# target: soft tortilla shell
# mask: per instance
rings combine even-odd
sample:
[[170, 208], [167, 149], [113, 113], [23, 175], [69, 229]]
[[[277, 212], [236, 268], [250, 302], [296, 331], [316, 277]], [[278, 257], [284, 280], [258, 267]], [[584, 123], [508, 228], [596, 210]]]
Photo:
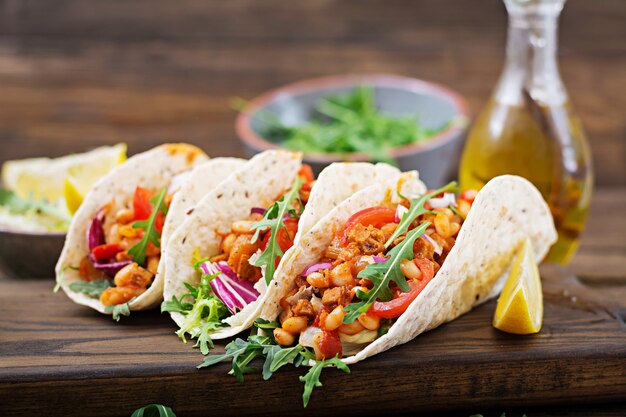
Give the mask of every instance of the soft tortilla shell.
[[158, 293], [158, 297], [154, 297], [153, 305], [148, 308], [158, 305], [162, 300], [166, 262], [165, 261], [168, 240], [178, 227], [193, 210], [194, 206], [215, 187], [234, 172], [245, 164], [247, 160], [236, 158], [213, 158], [195, 167], [175, 194], [169, 207], [161, 238], [162, 252], [157, 273], [150, 288], [146, 292]]
[[[298, 224], [298, 232], [294, 240], [294, 248], [303, 234], [307, 232], [316, 222], [353, 193], [365, 187], [380, 181], [399, 177], [400, 171], [395, 168], [386, 164], [354, 163], [333, 163], [323, 170], [320, 174], [312, 190], [307, 204]], [[260, 298], [229, 319], [231, 326], [211, 335], [214, 340], [234, 335], [251, 326], [264, 307], [269, 291], [262, 291]], [[196, 210], [203, 210], [197, 216], [195, 226], [190, 224], [182, 225], [180, 229], [186, 228], [195, 239], [196, 244], [204, 248], [211, 246], [216, 249], [207, 253], [208, 256], [215, 254], [221, 240], [220, 235], [203, 233], [197, 236], [197, 228], [202, 224], [216, 224], [214, 219], [206, 207], [199, 208], [201, 204], [205, 205], [216, 204], [208, 198], [197, 206]], [[168, 287], [174, 288], [174, 284], [166, 280], [165, 299], [169, 300], [173, 294], [178, 297], [188, 291], [184, 286], [184, 282], [195, 285], [197, 281], [197, 274], [192, 268], [184, 267], [185, 273], [181, 274], [171, 275], [172, 280], [179, 280], [175, 290], [170, 291]], [[244, 215], [231, 216], [224, 225], [227, 229], [231, 226], [232, 222], [247, 217], [250, 208], [240, 211]], [[293, 247], [284, 254], [274, 276], [279, 276], [283, 265], [291, 256]], [[187, 265], [191, 265], [191, 254], [196, 248], [188, 244], [184, 250], [188, 253], [183, 256]], [[276, 173], [262, 172], [267, 183], [274, 176], [286, 175], [283, 169]], [[251, 179], [247, 176], [238, 181], [233, 180], [232, 186], [241, 189], [249, 186], [242, 181]], [[185, 317], [177, 313], [172, 313], [173, 318], [180, 327]], [[263, 202], [258, 201], [249, 206], [267, 206]], [[249, 172], [252, 168], [252, 161], [243, 170]], [[179, 260], [170, 260], [168, 255], [167, 265], [175, 262], [179, 264]], [[177, 240], [182, 241], [182, 236], [178, 236]], [[253, 164], [260, 164], [259, 160]]]
[[[193, 257], [196, 250], [201, 257], [211, 257], [218, 253], [222, 237], [229, 233], [233, 222], [248, 218], [253, 207], [268, 207], [279, 196], [289, 188], [301, 166], [301, 154], [279, 150], [271, 150], [256, 155], [199, 201], [192, 212], [178, 228], [170, 238], [166, 249], [164, 283], [164, 298], [169, 301], [173, 296], [180, 297], [188, 292], [184, 284], [197, 285], [199, 277], [193, 266]], [[185, 317], [179, 313], [171, 313], [172, 318], [181, 327]], [[213, 336], [216, 338], [229, 336], [231, 328], [226, 328]]]
[[[73, 282], [81, 280], [79, 272], [75, 269], [89, 252], [86, 237], [86, 233], [94, 215], [108, 202], [115, 199], [125, 200], [131, 198], [137, 185], [156, 190], [167, 186], [174, 176], [207, 160], [206, 154], [196, 146], [182, 144], [165, 144], [131, 157], [123, 164], [117, 167], [95, 184], [89, 192], [73, 218], [67, 234], [64, 246], [55, 269], [57, 280], [66, 294], [75, 302], [92, 308], [105, 314], [105, 307], [99, 300], [82, 293], [72, 291], [68, 286]], [[161, 297], [161, 293], [147, 291], [129, 303], [130, 310], [141, 310], [153, 306]]]
[[[549, 209], [537, 189], [528, 181], [520, 177], [507, 175], [495, 178], [485, 185], [479, 193], [452, 249], [442, 267], [433, 279], [394, 324], [388, 333], [366, 346], [355, 355], [343, 358], [344, 363], [352, 364], [414, 338], [418, 335], [456, 318], [499, 294], [505, 281], [512, 256], [527, 236], [531, 240], [538, 261], [544, 257], [557, 236]], [[279, 311], [278, 300], [291, 286], [296, 276], [308, 265], [319, 260], [332, 238], [333, 232], [341, 229], [350, 215], [364, 208], [380, 204], [389, 192], [384, 185], [378, 184], [362, 190], [336, 208], [316, 225], [304, 236], [278, 281], [281, 290], [274, 293], [271, 301], [275, 306], [272, 315], [263, 316], [269, 320], [275, 318]]]

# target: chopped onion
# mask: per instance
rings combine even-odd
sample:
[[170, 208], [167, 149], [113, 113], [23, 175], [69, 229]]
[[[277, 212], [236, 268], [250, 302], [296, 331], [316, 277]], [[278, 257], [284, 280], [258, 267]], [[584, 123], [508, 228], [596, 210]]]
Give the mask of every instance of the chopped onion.
[[333, 265], [329, 262], [317, 262], [305, 268], [301, 275], [303, 276], [307, 276], [312, 273], [321, 270], [326, 269], [330, 269]]
[[429, 203], [433, 209], [438, 208], [445, 208], [451, 205], [456, 206], [456, 201], [455, 196], [453, 193], [449, 193], [445, 192], [442, 198], [432, 198], [428, 200]]
[[397, 223], [399, 223], [404, 215], [404, 214], [408, 212], [408, 208], [407, 208], [401, 204], [398, 204], [397, 208], [396, 209], [394, 221]]
[[375, 263], [378, 263], [385, 262], [389, 259], [381, 256], [373, 256], [372, 258]]
[[100, 209], [93, 218], [91, 223], [87, 231], [86, 240], [87, 238], [88, 247], [90, 252], [96, 247], [105, 243], [104, 228], [103, 230], [104, 216], [105, 214], [104, 209]]
[[320, 328], [311, 326], [307, 328], [304, 332], [301, 333], [299, 339], [298, 344], [305, 347], [311, 347], [315, 348], [315, 337], [321, 330]]
[[264, 215], [266, 211], [266, 209], [259, 207], [252, 207], [250, 211], [251, 214], [257, 214]]
[[436, 241], [426, 234], [423, 234], [421, 237], [432, 245], [433, 245], [435, 253], [438, 255], [441, 255], [443, 249]]
[[212, 263], [208, 261], [200, 265], [203, 272], [207, 274], [217, 274], [217, 276], [209, 282], [215, 294], [227, 307], [233, 314], [242, 309], [247, 305], [256, 300], [260, 295], [251, 282], [239, 279], [226, 262]]

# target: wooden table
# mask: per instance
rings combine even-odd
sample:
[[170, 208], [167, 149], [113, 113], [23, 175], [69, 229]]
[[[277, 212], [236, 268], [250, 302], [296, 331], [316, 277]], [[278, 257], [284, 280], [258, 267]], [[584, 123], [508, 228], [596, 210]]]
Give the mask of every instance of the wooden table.
[[[311, 0], [307, 1], [203, 0], [66, 0], [52, 3], [42, 0], [0, 0], [0, 161], [31, 156], [55, 156], [124, 140], [132, 154], [166, 141], [183, 140], [198, 144], [212, 155], [244, 155], [233, 129], [235, 113], [228, 104], [233, 96], [250, 98], [268, 89], [303, 78], [349, 72], [386, 72], [418, 77], [449, 85], [467, 98], [474, 115], [484, 106], [503, 64], [506, 16], [499, 0]], [[625, 406], [608, 403], [584, 406], [566, 404], [624, 400], [624, 314], [626, 297], [618, 298], [626, 281], [626, 156], [626, 50], [626, 3], [622, 0], [569, 0], [561, 20], [559, 60], [564, 81], [588, 133], [594, 157], [596, 185], [591, 216], [579, 250], [569, 269], [579, 280], [565, 278], [569, 286], [583, 285], [612, 299], [610, 306], [602, 299], [591, 307], [558, 303], [568, 298], [558, 291], [561, 273], [553, 273], [546, 313], [546, 331], [528, 340], [503, 336], [488, 326], [492, 303], [401, 348], [355, 366], [351, 375], [328, 374], [325, 390], [315, 394], [310, 413], [324, 412], [319, 398], [376, 372], [387, 372], [397, 358], [404, 365], [414, 364], [407, 355], [420, 354], [419, 374], [404, 370], [400, 376], [419, 389], [412, 410], [452, 408], [494, 416], [518, 406], [530, 416], [626, 415]], [[263, 400], [285, 411], [285, 401], [299, 405], [300, 386], [293, 371], [280, 372], [274, 382], [264, 383], [254, 376], [242, 387], [231, 378], [221, 378], [226, 366], [197, 373], [193, 368], [201, 357], [171, 335], [175, 326], [155, 313], [140, 314], [119, 324], [70, 303], [63, 295], [50, 295], [51, 281], [19, 282], [0, 277], [0, 409], [11, 402], [15, 416], [49, 406], [44, 415], [89, 410], [95, 415], [128, 415], [133, 408], [153, 400], [173, 405], [180, 415], [197, 415], [181, 399], [215, 402], [208, 394], [213, 388], [241, 399], [240, 408], [248, 407], [263, 389]], [[407, 411], [403, 388], [383, 383], [397, 401], [388, 406], [399, 411]], [[444, 384], [476, 367], [484, 371], [474, 383], [460, 378], [446, 391]], [[522, 372], [516, 380], [494, 378], [504, 368]], [[81, 398], [101, 399], [110, 394], [111, 407], [86, 403]], [[537, 348], [550, 348], [551, 337], [558, 342], [552, 360]], [[580, 365], [579, 379], [559, 379], [564, 369], [570, 373]], [[378, 407], [370, 401], [358, 411], [374, 413]], [[452, 357], [444, 363], [440, 350], [451, 346]], [[180, 388], [189, 379], [197, 383], [189, 391]], [[561, 335], [584, 335], [584, 339], [557, 339]], [[615, 383], [608, 387], [599, 375], [607, 375]], [[565, 359], [558, 355], [578, 352], [583, 354]], [[532, 377], [535, 385], [515, 385]], [[450, 342], [460, 336], [466, 343]], [[157, 372], [163, 379], [150, 378]]]

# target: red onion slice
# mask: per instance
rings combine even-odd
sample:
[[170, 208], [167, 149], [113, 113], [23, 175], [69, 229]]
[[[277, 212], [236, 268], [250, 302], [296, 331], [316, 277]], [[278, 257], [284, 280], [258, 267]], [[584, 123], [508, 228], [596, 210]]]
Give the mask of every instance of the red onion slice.
[[257, 214], [264, 215], [266, 211], [266, 209], [259, 207], [254, 207], [250, 209], [250, 214]]
[[100, 262], [96, 261], [94, 257], [90, 253], [90, 259], [95, 269], [101, 271], [111, 278], [114, 278], [118, 271], [130, 264], [134, 262], [130, 260], [122, 261], [116, 262], [118, 261]]
[[314, 272], [325, 269], [331, 269], [333, 265], [329, 262], [318, 262], [313, 264], [312, 264], [305, 268], [301, 275], [305, 277]]
[[375, 263], [380, 263], [385, 262], [389, 259], [381, 256], [373, 256], [372, 259], [373, 259]]
[[100, 209], [93, 218], [91, 223], [87, 231], [86, 237], [88, 246], [90, 252], [97, 246], [101, 245], [105, 243], [105, 239], [103, 226], [104, 222], [104, 217], [105, 213], [104, 209]]
[[214, 263], [206, 262], [200, 266], [204, 273], [209, 274], [218, 274], [210, 283], [212, 289], [215, 294], [226, 306], [233, 314], [242, 309], [248, 304], [254, 301], [258, 298], [259, 294], [250, 282], [238, 279], [236, 275], [225, 262]]

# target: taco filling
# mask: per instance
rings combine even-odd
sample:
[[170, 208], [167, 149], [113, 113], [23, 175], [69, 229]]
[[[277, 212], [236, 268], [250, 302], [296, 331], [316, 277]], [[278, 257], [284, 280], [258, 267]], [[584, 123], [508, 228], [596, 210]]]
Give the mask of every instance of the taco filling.
[[477, 192], [467, 190], [457, 198], [450, 190], [454, 183], [443, 188], [413, 199], [402, 198], [399, 204], [386, 203], [358, 211], [349, 218], [341, 230], [335, 230], [331, 245], [326, 248], [321, 259], [305, 268], [295, 280], [293, 286], [280, 300], [279, 327], [273, 330], [275, 341], [282, 346], [300, 345], [313, 348], [317, 360], [353, 354], [386, 333], [398, 317], [404, 313], [441, 267], [453, 246]]
[[194, 257], [194, 267], [199, 276], [199, 283], [195, 286], [184, 283], [189, 292], [178, 297], [174, 296], [162, 304], [161, 311], [178, 312], [185, 316], [184, 322], [177, 334], [185, 341], [185, 332], [196, 338], [203, 353], [208, 352], [210, 341], [210, 334], [221, 327], [227, 326], [229, 319], [256, 301], [272, 280], [275, 272], [284, 254], [293, 246], [298, 227], [298, 221], [304, 209], [315, 181], [311, 168], [303, 164], [292, 185], [284, 194], [277, 196], [274, 203], [268, 207], [252, 207], [247, 218], [238, 219], [231, 224], [229, 233], [222, 235], [218, 252], [206, 259], [197, 259], [201, 248], [197, 248]]
[[184, 172], [172, 179], [168, 189], [152, 190], [137, 186], [133, 195], [127, 201], [115, 199], [102, 207], [93, 218], [86, 235], [89, 254], [82, 259], [79, 268], [79, 274], [82, 280], [71, 283], [69, 288], [82, 293], [86, 282], [100, 286], [101, 292], [90, 294], [98, 297], [103, 306], [113, 306], [126, 303], [142, 294], [150, 287], [156, 274], [161, 256], [160, 240], [168, 208], [173, 196], [188, 173]]

